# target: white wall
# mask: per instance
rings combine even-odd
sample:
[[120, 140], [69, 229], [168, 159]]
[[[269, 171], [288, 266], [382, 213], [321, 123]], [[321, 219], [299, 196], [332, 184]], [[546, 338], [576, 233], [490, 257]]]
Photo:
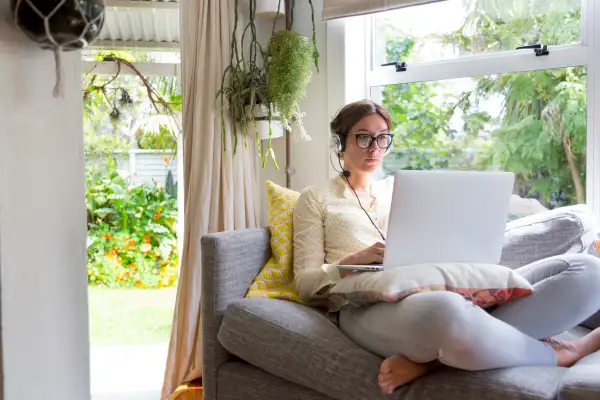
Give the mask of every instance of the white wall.
[[[302, 140], [297, 132], [292, 132], [291, 155], [291, 165], [295, 172], [291, 177], [291, 189], [300, 190], [312, 184], [321, 184], [329, 180], [329, 123], [332, 117], [329, 110], [327, 84], [327, 39], [326, 24], [322, 20], [321, 14], [323, 6], [323, 0], [314, 0], [317, 46], [320, 55], [319, 64], [319, 72], [313, 71], [313, 77], [309, 85], [306, 98], [300, 102], [301, 110], [306, 113], [304, 120], [305, 127], [312, 140], [308, 141]], [[262, 175], [263, 181], [269, 179], [283, 186], [286, 182], [285, 175], [285, 139], [281, 138], [274, 141], [274, 146], [278, 159], [280, 170], [276, 170], [270, 162]], [[296, 1], [293, 30], [312, 39], [311, 9], [308, 1]], [[270, 34], [272, 25], [260, 22], [262, 43], [266, 43], [269, 37], [264, 35], [265, 28]], [[266, 223], [267, 213], [262, 212]]]
[[15, 32], [9, 19], [9, 0], [1, 0], [0, 5], [0, 136], [0, 238], [2, 333], [5, 400], [19, 400], [42, 397], [49, 400], [83, 400], [90, 399], [87, 288], [85, 245], [86, 235], [80, 53], [75, 52], [63, 55], [65, 99], [54, 99], [51, 94], [54, 83], [54, 61], [51, 53], [37, 49], [19, 33]]

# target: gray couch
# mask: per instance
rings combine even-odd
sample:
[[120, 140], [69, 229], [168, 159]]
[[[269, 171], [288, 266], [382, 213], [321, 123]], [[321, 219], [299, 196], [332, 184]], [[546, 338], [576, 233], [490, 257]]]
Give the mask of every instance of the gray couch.
[[[389, 396], [383, 395], [377, 385], [377, 373], [382, 359], [358, 347], [321, 311], [286, 301], [269, 299], [244, 299], [247, 289], [270, 256], [269, 229], [250, 229], [208, 235], [202, 238], [202, 332], [204, 400], [367, 400], [386, 399], [409, 400], [492, 400], [531, 399], [600, 400], [600, 352], [590, 356], [571, 368], [545, 367], [526, 367], [478, 372], [459, 371], [448, 368], [400, 388]], [[522, 239], [512, 233], [507, 240], [505, 248], [517, 245], [523, 247]], [[564, 336], [577, 337], [590, 331], [581, 325]], [[577, 245], [576, 240], [568, 245], [571, 250]], [[558, 233], [566, 236], [565, 226]], [[563, 242], [571, 240], [564, 236]]]

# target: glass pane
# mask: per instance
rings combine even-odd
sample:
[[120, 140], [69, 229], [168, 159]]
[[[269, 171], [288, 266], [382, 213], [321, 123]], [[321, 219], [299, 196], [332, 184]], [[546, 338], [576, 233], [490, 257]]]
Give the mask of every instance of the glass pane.
[[[399, 169], [507, 170], [516, 173], [515, 194], [523, 198], [536, 199], [544, 207], [549, 208], [585, 202], [586, 144], [586, 87], [587, 75], [585, 66], [440, 81], [390, 85], [372, 89], [372, 98], [382, 103], [391, 113], [394, 123], [394, 151], [384, 159], [381, 174], [388, 175]], [[531, 206], [537, 206], [538, 202], [520, 201], [524, 210]]]
[[581, 0], [448, 0], [435, 3], [385, 12], [375, 15], [374, 19], [373, 62], [375, 67], [385, 63], [395, 61], [422, 62], [456, 58], [476, 54], [513, 50], [520, 46], [535, 44], [562, 45], [581, 42]]

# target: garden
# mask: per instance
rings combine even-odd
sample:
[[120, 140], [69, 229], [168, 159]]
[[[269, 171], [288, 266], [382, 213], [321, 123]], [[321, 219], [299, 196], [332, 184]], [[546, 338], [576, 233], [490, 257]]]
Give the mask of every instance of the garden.
[[[175, 77], [146, 77], [138, 73], [109, 75], [94, 74], [92, 69], [83, 76], [84, 120], [84, 141], [86, 162], [87, 252], [87, 266], [90, 303], [90, 333], [92, 345], [111, 345], [168, 342], [179, 272], [178, 236], [178, 209], [177, 184], [173, 170], [174, 160], [177, 156], [178, 114], [181, 109], [181, 95]], [[135, 65], [133, 61], [152, 62], [150, 53], [120, 52], [96, 52], [90, 55], [94, 60], [119, 63], [118, 72]], [[164, 164], [164, 172], [152, 170], [150, 174], [139, 171], [132, 173], [127, 163], [132, 153], [141, 152], [157, 165]]]

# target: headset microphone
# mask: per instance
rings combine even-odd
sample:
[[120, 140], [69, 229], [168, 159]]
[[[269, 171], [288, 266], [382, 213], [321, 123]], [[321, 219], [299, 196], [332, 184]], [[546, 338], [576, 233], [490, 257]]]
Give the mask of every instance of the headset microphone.
[[351, 172], [347, 170], [342, 170], [342, 175], [346, 178], [350, 177], [351, 176]]

